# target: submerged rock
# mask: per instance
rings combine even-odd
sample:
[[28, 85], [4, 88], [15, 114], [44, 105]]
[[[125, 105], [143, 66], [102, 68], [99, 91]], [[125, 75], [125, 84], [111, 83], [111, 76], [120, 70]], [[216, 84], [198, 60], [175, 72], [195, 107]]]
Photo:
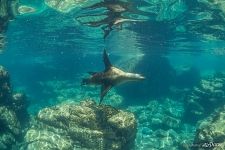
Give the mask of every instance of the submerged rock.
[[193, 90], [186, 95], [185, 101], [186, 105], [185, 114], [186, 121], [191, 122], [195, 122], [206, 117], [212, 113], [215, 109], [225, 104], [225, 75], [223, 74], [219, 74], [212, 77], [206, 79], [202, 79], [199, 85], [193, 88]]
[[136, 119], [132, 113], [121, 111], [123, 110], [118, 110], [110, 106], [102, 105], [97, 105], [92, 101], [85, 101], [80, 103], [80, 105], [70, 104], [62, 104], [55, 106], [43, 109], [38, 113], [37, 120], [36, 124], [27, 131], [25, 138], [27, 145], [27, 149], [44, 149], [49, 148], [54, 149], [67, 149], [78, 148], [96, 150], [106, 149], [115, 150], [129, 149], [133, 146], [136, 135], [137, 126], [136, 125]]
[[9, 132], [4, 132], [6, 133], [0, 133], [0, 149], [3, 150], [7, 150], [11, 149], [12, 143], [15, 143], [16, 141], [16, 140], [13, 134]]
[[40, 130], [30, 129], [26, 134], [25, 140], [29, 140], [30, 143], [29, 144], [27, 148], [27, 149], [38, 150], [55, 149], [72, 149], [72, 143], [71, 139], [64, 137], [66, 136], [61, 136], [51, 131], [44, 130]]
[[15, 143], [22, 141], [22, 136], [23, 132], [22, 132], [25, 127], [26, 123], [28, 123], [28, 114], [26, 110], [27, 106], [26, 100], [24, 95], [22, 94], [14, 94], [13, 96], [12, 90], [10, 84], [10, 78], [8, 73], [1, 65], [0, 68], [0, 149], [3, 150], [13, 149], [12, 146], [17, 144]]
[[167, 99], [162, 102], [154, 100], [149, 102], [147, 106], [134, 106], [127, 108], [131, 111], [134, 112], [137, 117], [138, 124], [138, 128], [137, 137], [135, 143], [136, 149], [141, 150], [153, 150], [166, 149], [173, 150], [181, 149], [180, 146], [183, 142], [190, 144], [194, 138], [194, 127], [187, 125], [182, 122], [184, 112], [183, 103], [169, 99]]
[[15, 9], [17, 9], [17, 6], [18, 0], [1, 0], [0, 3], [0, 53], [5, 44], [5, 38], [3, 34], [5, 31], [9, 20], [14, 18], [15, 12], [16, 14]]
[[15, 135], [19, 135], [21, 132], [21, 127], [16, 115], [14, 111], [11, 110], [4, 106], [0, 106], [0, 116], [1, 128], [7, 131], [9, 131]]
[[214, 113], [211, 115], [206, 119], [201, 122], [197, 130], [196, 137], [195, 135], [195, 140], [193, 145], [198, 145], [198, 147], [194, 147], [199, 150], [203, 150], [207, 148], [210, 149], [216, 150], [225, 149], [225, 106], [223, 106], [223, 107], [219, 109]]

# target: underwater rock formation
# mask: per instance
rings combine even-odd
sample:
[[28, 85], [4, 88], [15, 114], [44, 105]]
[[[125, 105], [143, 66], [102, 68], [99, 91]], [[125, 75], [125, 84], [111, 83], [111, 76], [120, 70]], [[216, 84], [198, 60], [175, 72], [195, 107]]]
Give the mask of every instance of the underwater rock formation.
[[183, 23], [184, 27], [183, 28], [187, 31], [193, 34], [198, 34], [202, 36], [204, 38], [208, 40], [224, 40], [225, 38], [224, 29], [225, 17], [224, 19], [225, 11], [225, 4], [223, 0], [199, 0], [195, 2], [191, 1], [186, 1], [186, 2], [189, 6], [188, 5], [189, 9], [193, 10], [197, 8], [200, 10], [205, 10], [203, 11], [198, 11], [195, 13], [195, 17], [190, 19], [194, 20], [196, 21], [190, 22], [192, 23], [186, 22]]
[[206, 119], [200, 123], [199, 127], [198, 127], [194, 143], [193, 145], [195, 146], [194, 148], [198, 150], [210, 149], [215, 150], [220, 150], [225, 149], [225, 110], [225, 106], [221, 107], [223, 108], [220, 108]]
[[133, 146], [136, 135], [137, 126], [136, 125], [136, 120], [133, 114], [131, 113], [116, 109], [110, 106], [104, 105], [98, 105], [94, 102], [89, 100], [90, 101], [82, 101], [79, 105], [73, 104], [62, 104], [55, 106], [43, 109], [39, 112], [37, 118], [36, 122], [27, 132], [25, 138], [26, 146], [28, 150], [40, 149], [63, 149], [67, 150], [74, 149], [82, 149], [101, 150], [106, 149], [115, 150], [119, 150], [128, 149]]
[[[190, 121], [197, 121], [202, 118], [207, 116], [211, 113], [217, 108], [225, 104], [225, 75], [223, 74], [219, 74], [212, 77], [210, 77], [206, 79], [202, 79], [199, 85], [193, 88], [190, 93], [188, 93], [185, 99], [186, 107], [187, 105], [185, 112], [185, 118], [189, 119], [190, 117]], [[185, 120], [188, 121], [189, 121], [189, 120]]]
[[4, 41], [4, 36], [2, 34], [4, 33], [7, 26], [9, 20], [13, 18], [14, 18], [15, 12], [16, 14], [17, 2], [19, 1], [15, 0], [1, 0], [0, 3], [0, 53], [1, 51], [1, 50], [4, 46], [5, 42]]
[[1, 150], [12, 149], [12, 146], [16, 144], [16, 142], [20, 142], [22, 139], [21, 140], [22, 134], [22, 130], [25, 126], [28, 120], [28, 114], [26, 110], [27, 106], [26, 99], [24, 95], [22, 94], [18, 94], [12, 95], [12, 90], [10, 84], [10, 80], [8, 72], [1, 66], [0, 67], [0, 148]]
[[136, 149], [145, 150], [149, 149], [153, 150], [164, 149], [182, 149], [181, 146], [184, 141], [191, 143], [194, 138], [194, 127], [186, 124], [183, 124], [182, 119], [184, 112], [183, 103], [169, 99], [167, 99], [162, 102], [155, 100], [151, 101], [145, 106], [133, 106], [128, 108], [129, 111], [134, 112], [137, 117], [138, 123], [138, 128], [137, 137], [135, 142]]
[[11, 95], [11, 89], [9, 79], [9, 75], [7, 71], [5, 71], [5, 70], [1, 65], [0, 68], [0, 104], [8, 103], [6, 102], [10, 99]]

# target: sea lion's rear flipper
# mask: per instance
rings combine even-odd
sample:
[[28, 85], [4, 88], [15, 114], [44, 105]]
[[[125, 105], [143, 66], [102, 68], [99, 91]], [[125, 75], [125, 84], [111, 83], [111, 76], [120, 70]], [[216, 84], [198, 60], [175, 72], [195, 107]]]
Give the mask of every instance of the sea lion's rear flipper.
[[105, 66], [105, 71], [109, 70], [112, 66], [107, 53], [105, 48], [103, 54], [103, 59]]
[[101, 92], [99, 105], [100, 104], [101, 104], [102, 101], [107, 92], [110, 90], [112, 86], [108, 84], [103, 84], [101, 88]]

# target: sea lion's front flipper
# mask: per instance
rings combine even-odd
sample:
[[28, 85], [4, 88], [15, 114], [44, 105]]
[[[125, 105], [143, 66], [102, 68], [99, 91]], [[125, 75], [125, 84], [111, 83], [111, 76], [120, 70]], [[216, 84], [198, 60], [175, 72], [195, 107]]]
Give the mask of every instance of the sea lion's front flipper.
[[109, 70], [112, 66], [107, 53], [105, 48], [103, 54], [103, 59], [105, 66], [105, 71]]
[[101, 88], [101, 92], [99, 105], [100, 104], [101, 104], [102, 101], [107, 92], [110, 90], [112, 86], [108, 84], [103, 84]]

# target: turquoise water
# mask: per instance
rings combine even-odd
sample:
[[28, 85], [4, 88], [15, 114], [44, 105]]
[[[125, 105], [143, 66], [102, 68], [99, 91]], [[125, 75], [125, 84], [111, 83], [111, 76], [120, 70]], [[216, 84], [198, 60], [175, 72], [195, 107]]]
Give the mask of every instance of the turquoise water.
[[[130, 110], [136, 114], [140, 122], [136, 142], [137, 149], [148, 149], [152, 146], [147, 142], [150, 140], [157, 141], [157, 135], [154, 131], [159, 128], [148, 118], [160, 118], [169, 111], [174, 115], [178, 115], [177, 120], [183, 120], [180, 127], [163, 126], [159, 129], [169, 130], [170, 128], [177, 132], [176, 134], [171, 131], [171, 135], [181, 134], [183, 139], [193, 139], [194, 135], [196, 120], [191, 118], [190, 114], [183, 115], [185, 112], [185, 91], [192, 91], [194, 87], [198, 87], [202, 80], [213, 77], [217, 74], [225, 73], [225, 25], [225, 3], [221, 0], [216, 1], [204, 0], [165, 0], [157, 1], [153, 0], [131, 1], [125, 1], [126, 6], [129, 6], [125, 12], [113, 12], [106, 7], [107, 2], [92, 8], [87, 7], [98, 3], [100, 1], [89, 1], [77, 2], [72, 8], [72, 4], [63, 9], [50, 7], [45, 1], [35, 1], [30, 2], [24, 0], [19, 3], [34, 7], [37, 11], [30, 14], [18, 15], [14, 20], [9, 23], [7, 31], [5, 34], [7, 43], [0, 55], [0, 64], [4, 66], [10, 72], [11, 78], [11, 82], [15, 91], [20, 91], [26, 93], [30, 102], [29, 113], [35, 114], [42, 108], [67, 101], [73, 101], [78, 102], [82, 100], [90, 98], [98, 102], [100, 88], [80, 85], [83, 78], [88, 76], [87, 72], [92, 71], [100, 71], [104, 70], [104, 65], [102, 59], [103, 48], [106, 48], [113, 65], [126, 71], [131, 72], [139, 73], [145, 76], [146, 80], [138, 82], [132, 82], [118, 86], [112, 89], [103, 100], [103, 104], [109, 104], [116, 107]], [[113, 19], [118, 19], [118, 17], [129, 20], [119, 25], [110, 25]], [[149, 106], [159, 108], [156, 112], [148, 110]], [[112, 28], [110, 32], [106, 33], [110, 28]], [[215, 110], [218, 106], [213, 107]], [[147, 116], [144, 111], [148, 112]]]

